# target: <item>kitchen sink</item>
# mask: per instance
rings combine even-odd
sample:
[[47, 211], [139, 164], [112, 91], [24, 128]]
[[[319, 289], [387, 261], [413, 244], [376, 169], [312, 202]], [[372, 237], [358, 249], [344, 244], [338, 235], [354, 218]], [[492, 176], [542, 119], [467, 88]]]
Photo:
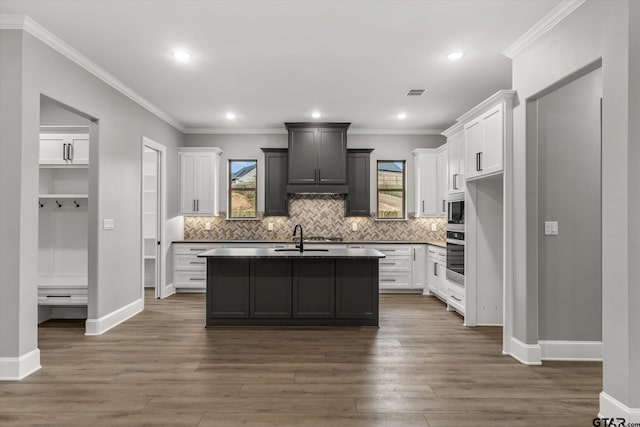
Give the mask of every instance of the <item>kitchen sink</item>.
[[[301, 252], [327, 252], [330, 250], [328, 249], [306, 249]], [[300, 252], [300, 250], [298, 249], [275, 249], [276, 252]]]

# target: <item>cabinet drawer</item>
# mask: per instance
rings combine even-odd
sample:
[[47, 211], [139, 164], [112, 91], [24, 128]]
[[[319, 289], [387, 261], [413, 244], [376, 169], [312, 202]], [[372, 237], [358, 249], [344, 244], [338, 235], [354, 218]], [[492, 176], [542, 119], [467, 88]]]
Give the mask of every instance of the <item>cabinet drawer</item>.
[[222, 248], [222, 244], [205, 244], [207, 243], [200, 244], [196, 244], [188, 243], [190, 244], [177, 243], [173, 243], [173, 254], [180, 254], [185, 255], [189, 254], [192, 255], [196, 255], [202, 252], [218, 248]]
[[411, 256], [412, 254], [412, 250], [411, 245], [395, 245], [389, 244], [391, 245], [383, 245], [375, 246], [375, 249], [379, 251], [388, 256], [404, 256], [402, 255]]
[[174, 261], [173, 268], [176, 270], [185, 270], [206, 271], [206, 258], [199, 258], [194, 255], [174, 255]]
[[60, 305], [64, 306], [69, 305], [87, 305], [88, 297], [87, 298], [88, 291], [87, 287], [77, 287], [49, 286], [38, 286], [38, 305]]
[[206, 271], [198, 272], [200, 271], [174, 271], [174, 284], [176, 288], [202, 289], [206, 289]]
[[465, 310], [465, 293], [463, 287], [451, 282], [448, 282], [448, 305], [463, 314]]
[[389, 273], [380, 272], [379, 277], [379, 287], [382, 289], [393, 289], [397, 288], [404, 289], [411, 289], [411, 272]]
[[379, 269], [382, 273], [382, 271], [410, 271], [411, 267], [411, 258], [404, 256], [387, 256], [386, 258], [380, 259], [379, 264]]

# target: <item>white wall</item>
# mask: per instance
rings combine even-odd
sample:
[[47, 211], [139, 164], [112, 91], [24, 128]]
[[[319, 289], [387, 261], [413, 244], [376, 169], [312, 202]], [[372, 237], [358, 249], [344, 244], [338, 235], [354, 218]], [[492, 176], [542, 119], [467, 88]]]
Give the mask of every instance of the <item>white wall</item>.
[[[12, 231], [2, 237], [1, 248], [3, 266], [1, 287], [3, 294], [0, 311], [10, 322], [1, 319], [2, 354], [17, 356], [36, 348], [37, 327], [36, 262], [33, 258], [37, 252], [38, 138], [40, 119], [40, 98], [43, 94], [97, 119], [92, 135], [90, 179], [92, 197], [89, 222], [93, 235], [90, 239], [90, 291], [95, 295], [88, 308], [89, 319], [100, 318], [141, 298], [141, 255], [140, 202], [142, 137], [146, 136], [168, 147], [168, 164], [177, 164], [177, 147], [183, 144], [183, 134], [31, 35], [20, 30], [1, 30], [3, 107], [0, 112], [2, 123], [2, 192], [8, 192], [2, 203], [2, 227]], [[177, 167], [168, 167], [168, 218], [177, 218]], [[102, 231], [100, 226], [104, 218], [115, 218], [115, 231]], [[15, 340], [15, 328], [25, 332], [25, 337]], [[10, 189], [5, 184], [5, 173], [15, 184]], [[21, 294], [6, 299], [3, 292]], [[5, 86], [15, 88], [6, 97]], [[12, 312], [19, 306], [17, 316]]]
[[[222, 148], [220, 180], [220, 194], [219, 205], [221, 210], [227, 211], [227, 167], [229, 159], [257, 159], [259, 172], [258, 187], [258, 211], [264, 211], [264, 181], [263, 177], [264, 165], [264, 154], [259, 148], [287, 148], [288, 143], [287, 134], [258, 134], [254, 135], [222, 134], [191, 134], [185, 136], [185, 146], [200, 147], [217, 147]], [[413, 211], [414, 157], [411, 152], [417, 148], [435, 148], [445, 143], [446, 139], [440, 135], [373, 135], [351, 134], [347, 133], [347, 148], [374, 148], [372, 155], [372, 183], [375, 183], [375, 164], [376, 159], [385, 160], [407, 160], [407, 208], [409, 212]], [[375, 197], [371, 197], [371, 210], [376, 212]]]
[[514, 203], [515, 230], [514, 295], [509, 303], [513, 305], [515, 338], [527, 344], [536, 344], [538, 340], [537, 297], [537, 284], [527, 281], [526, 188], [526, 100], [573, 73], [602, 58], [603, 78], [603, 148], [602, 152], [603, 228], [603, 311], [604, 391], [629, 407], [640, 407], [640, 388], [630, 378], [637, 378], [640, 333], [637, 312], [640, 300], [637, 290], [633, 290], [631, 279], [638, 276], [639, 262], [630, 262], [634, 242], [640, 239], [638, 229], [630, 226], [630, 221], [639, 218], [637, 206], [630, 205], [632, 188], [637, 192], [637, 180], [629, 173], [631, 162], [635, 166], [640, 159], [630, 157], [631, 150], [629, 120], [633, 116], [629, 108], [629, 81], [637, 82], [639, 72], [629, 73], [629, 28], [633, 18], [630, 10], [635, 9], [636, 25], [638, 3], [626, 1], [598, 1], [590, 0], [579, 7], [559, 24], [516, 57], [513, 62], [513, 84], [518, 93], [519, 103], [514, 110], [514, 196], [508, 203]]

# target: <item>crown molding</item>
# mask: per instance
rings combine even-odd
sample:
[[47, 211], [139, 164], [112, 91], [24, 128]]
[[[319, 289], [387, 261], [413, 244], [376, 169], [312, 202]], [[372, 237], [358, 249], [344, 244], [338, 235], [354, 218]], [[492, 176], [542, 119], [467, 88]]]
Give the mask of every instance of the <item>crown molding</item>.
[[458, 122], [452, 125], [452, 126], [441, 132], [441, 136], [442, 135], [448, 138], [454, 135], [463, 130], [464, 127], [464, 123]]
[[[182, 133], [189, 134], [287, 134], [287, 130], [278, 128], [185, 128]], [[362, 135], [439, 135], [443, 130], [437, 129], [379, 129], [353, 128], [348, 131], [349, 134]]]
[[127, 86], [122, 82], [55, 35], [29, 17], [24, 15], [0, 15], [0, 29], [17, 30], [22, 30], [30, 34], [53, 49], [95, 76], [130, 99], [178, 130], [184, 133], [184, 128], [178, 121]]
[[513, 99], [516, 94], [516, 90], [500, 90], [458, 118], [456, 121], [464, 124], [466, 122], [470, 119], [472, 119], [482, 113], [487, 109], [506, 99]]
[[587, 0], [563, 0], [553, 9], [532, 27], [524, 34], [501, 53], [511, 59], [515, 58], [519, 54], [559, 23], [567, 16], [584, 3]]

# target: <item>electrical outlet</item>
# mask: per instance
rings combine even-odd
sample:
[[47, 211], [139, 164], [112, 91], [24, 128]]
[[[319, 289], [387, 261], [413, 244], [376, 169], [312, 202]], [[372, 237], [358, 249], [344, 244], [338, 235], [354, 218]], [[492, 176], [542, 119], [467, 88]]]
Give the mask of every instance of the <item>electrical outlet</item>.
[[352, 231], [354, 231], [354, 232], [358, 230], [358, 226], [357, 223], [353, 222], [355, 223], [352, 223]]
[[115, 227], [114, 219], [103, 219], [103, 230], [113, 230]]
[[211, 224], [210, 222], [206, 222], [205, 225], [205, 230], [211, 230]]
[[269, 222], [268, 225], [268, 231], [273, 231], [273, 223]]
[[558, 235], [558, 222], [556, 221], [545, 221], [544, 225], [545, 225], [544, 229], [545, 235], [549, 236], [553, 236]]
[[435, 231], [433, 232], [437, 231], [437, 224], [433, 223], [431, 225], [431, 231]]

